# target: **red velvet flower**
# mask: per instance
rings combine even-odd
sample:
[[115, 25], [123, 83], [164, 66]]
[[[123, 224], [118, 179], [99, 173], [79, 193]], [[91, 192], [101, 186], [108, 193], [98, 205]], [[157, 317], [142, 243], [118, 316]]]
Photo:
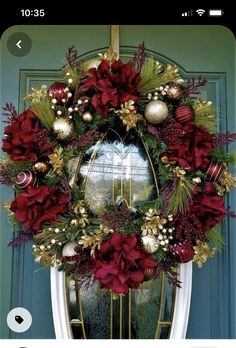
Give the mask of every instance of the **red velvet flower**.
[[29, 186], [27, 191], [16, 196], [14, 201], [12, 203], [10, 209], [15, 213], [15, 217], [17, 221], [21, 222], [26, 229], [32, 229], [36, 232], [40, 229], [43, 223], [54, 223], [60, 219], [60, 215], [66, 212], [69, 208], [68, 200], [68, 196], [62, 193], [57, 193], [55, 185], [50, 187], [45, 185], [42, 185], [36, 188]]
[[181, 167], [188, 168], [190, 172], [198, 169], [205, 170], [210, 162], [208, 156], [213, 147], [212, 142], [213, 142], [212, 135], [206, 130], [202, 127], [197, 126], [192, 122], [190, 122], [185, 125], [178, 124], [179, 129], [183, 132], [181, 137], [181, 141], [177, 143], [173, 143], [168, 145], [168, 159], [172, 161], [176, 161]]
[[122, 103], [131, 100], [137, 101], [139, 98], [138, 86], [141, 79], [140, 74], [136, 72], [136, 71], [130, 63], [125, 64], [120, 60], [114, 61], [110, 67], [109, 61], [103, 60], [97, 68], [91, 68], [88, 72], [90, 76], [85, 83], [85, 87], [94, 89], [95, 93], [92, 98], [92, 104], [96, 110], [98, 112], [103, 116], [107, 116], [110, 109], [118, 107]]
[[[40, 126], [37, 116], [29, 109], [24, 112], [18, 116], [17, 120], [8, 126], [4, 130], [6, 137], [3, 141], [3, 145], [2, 150], [10, 155], [11, 159], [15, 161], [20, 161], [29, 159], [33, 163], [37, 161], [38, 157], [38, 138], [42, 129]], [[44, 135], [44, 143], [45, 143], [47, 136], [45, 135], [46, 129]]]
[[95, 278], [99, 280], [101, 286], [111, 289], [113, 293], [120, 294], [124, 294], [128, 292], [129, 288], [138, 288], [139, 284], [144, 281], [144, 271], [148, 268], [153, 268], [157, 266], [156, 261], [148, 254], [144, 251], [141, 245], [139, 245], [137, 237], [134, 232], [131, 236], [115, 232], [110, 238], [102, 243], [95, 256], [94, 265], [92, 271], [95, 275]]
[[208, 182], [205, 187], [203, 191], [196, 193], [193, 199], [193, 204], [190, 208], [190, 211], [194, 213], [200, 222], [201, 224], [202, 231], [206, 231], [214, 227], [218, 222], [222, 221], [227, 211], [224, 207], [224, 202], [223, 198], [216, 194], [216, 190], [212, 182]]

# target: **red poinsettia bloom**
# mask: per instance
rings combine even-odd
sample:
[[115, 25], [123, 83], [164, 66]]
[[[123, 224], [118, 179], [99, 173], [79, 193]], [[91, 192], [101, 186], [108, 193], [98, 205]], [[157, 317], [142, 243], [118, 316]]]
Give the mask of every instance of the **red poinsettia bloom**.
[[98, 112], [103, 116], [107, 116], [110, 109], [118, 107], [120, 104], [129, 100], [137, 101], [140, 97], [139, 96], [138, 87], [141, 79], [140, 74], [136, 72], [136, 71], [130, 63], [125, 64], [120, 60], [115, 60], [110, 67], [109, 61], [103, 60], [97, 68], [91, 68], [88, 72], [90, 76], [84, 84], [86, 88], [92, 88], [96, 91], [92, 98], [92, 104], [96, 110]]
[[[50, 144], [51, 152], [53, 147], [47, 138], [47, 132], [45, 129], [43, 135], [43, 140], [42, 137], [42, 128], [39, 123], [37, 116], [29, 109], [24, 112], [18, 116], [17, 120], [5, 128], [4, 132], [6, 136], [3, 140], [3, 145], [2, 150], [10, 155], [11, 159], [15, 161], [29, 160], [34, 163], [38, 160], [38, 155], [42, 149], [39, 149], [39, 141], [40, 139], [40, 147], [45, 145], [47, 142], [47, 148]], [[39, 140], [39, 137], [41, 133], [41, 137]]]
[[45, 185], [42, 185], [36, 188], [31, 186], [28, 187], [27, 191], [16, 196], [14, 201], [12, 203], [10, 208], [15, 214], [16, 220], [22, 223], [26, 230], [32, 229], [36, 232], [40, 229], [43, 223], [54, 223], [60, 219], [60, 215], [68, 211], [69, 207], [69, 201], [68, 196], [62, 193], [57, 193], [55, 185], [50, 187]]
[[201, 228], [204, 232], [212, 228], [218, 223], [223, 220], [224, 216], [226, 215], [227, 211], [224, 206], [224, 202], [223, 198], [216, 194], [216, 190], [212, 182], [208, 182], [205, 187], [203, 191], [199, 192], [196, 192], [193, 198], [193, 203], [191, 207], [190, 206], [190, 211], [196, 215], [201, 224]]
[[181, 167], [188, 168], [190, 172], [198, 169], [205, 170], [210, 162], [208, 156], [213, 147], [213, 139], [211, 134], [206, 130], [202, 127], [196, 125], [192, 122], [190, 122], [185, 125], [178, 123], [179, 128], [182, 132], [181, 140], [177, 143], [172, 143], [168, 145], [168, 159], [172, 161], [176, 161]]
[[114, 232], [109, 239], [101, 243], [100, 250], [95, 254], [94, 266], [91, 271], [95, 274], [95, 278], [99, 280], [101, 286], [111, 289], [114, 294], [124, 294], [128, 292], [129, 288], [138, 288], [139, 284], [144, 281], [144, 270], [148, 268], [153, 268], [157, 266], [156, 262], [150, 255], [145, 252], [139, 243], [136, 235], [134, 232], [131, 236], [117, 232]]

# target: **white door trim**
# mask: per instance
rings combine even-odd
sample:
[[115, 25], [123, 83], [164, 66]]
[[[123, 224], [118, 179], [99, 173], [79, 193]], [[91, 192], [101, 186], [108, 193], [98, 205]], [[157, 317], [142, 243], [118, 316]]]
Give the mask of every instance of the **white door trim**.
[[[186, 335], [190, 308], [192, 284], [192, 261], [180, 265], [180, 274], [181, 288], [177, 288], [176, 293], [175, 306], [174, 310], [172, 326], [170, 335], [170, 339], [184, 339]], [[68, 339], [73, 338], [69, 322], [69, 318], [66, 294], [65, 276], [64, 272], [60, 272], [55, 268], [51, 268], [51, 297], [53, 317], [55, 333], [56, 339]]]

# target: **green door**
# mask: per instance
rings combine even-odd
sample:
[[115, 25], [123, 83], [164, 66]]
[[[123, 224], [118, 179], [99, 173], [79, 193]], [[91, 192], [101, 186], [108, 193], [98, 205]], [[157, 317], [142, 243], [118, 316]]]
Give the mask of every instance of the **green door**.
[[[203, 96], [216, 103], [219, 120], [219, 129], [223, 131], [236, 129], [234, 115], [234, 82], [235, 74], [234, 65], [235, 61], [234, 52], [235, 39], [229, 30], [220, 26], [135, 26], [121, 25], [120, 30], [120, 40], [121, 52], [132, 53], [134, 48], [143, 40], [150, 53], [154, 54], [160, 61], [174, 63], [178, 65], [185, 79], [202, 75], [207, 78], [208, 82], [207, 88], [202, 91]], [[58, 70], [62, 65], [67, 47], [75, 45], [82, 56], [92, 56], [108, 47], [110, 42], [110, 26], [16, 26], [7, 30], [2, 37], [1, 106], [10, 101], [18, 106], [19, 111], [23, 110], [25, 106], [22, 98], [32, 86], [39, 85], [44, 83], [48, 85], [59, 76]], [[0, 255], [1, 259], [1, 313], [0, 338], [55, 338], [51, 310], [49, 271], [40, 268], [33, 260], [30, 244], [12, 250], [6, 247], [13, 234], [5, 212], [1, 211]], [[236, 303], [234, 297], [234, 291], [236, 284], [236, 259], [235, 254], [236, 236], [233, 230], [233, 221], [226, 220], [223, 227], [226, 243], [224, 251], [221, 255], [216, 256], [200, 271], [194, 267], [192, 300], [187, 338], [236, 338]], [[23, 306], [32, 312], [33, 322], [31, 329], [20, 336], [9, 331], [5, 321], [9, 309], [18, 306]], [[32, 41], [31, 51], [25, 57], [14, 57], [7, 49], [7, 40], [14, 32], [23, 32], [29, 35]], [[11, 199], [13, 194], [10, 190], [1, 186], [1, 200]], [[236, 195], [230, 194], [229, 203], [232, 211], [236, 206]], [[1, 122], [1, 133], [4, 126]]]

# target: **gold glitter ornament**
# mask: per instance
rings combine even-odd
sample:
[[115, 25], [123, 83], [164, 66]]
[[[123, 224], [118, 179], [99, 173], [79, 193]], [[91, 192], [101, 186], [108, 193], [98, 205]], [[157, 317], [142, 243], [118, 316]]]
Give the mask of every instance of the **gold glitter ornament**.
[[73, 129], [73, 124], [67, 119], [63, 117], [58, 117], [54, 122], [52, 127], [55, 134], [58, 140], [65, 140], [70, 136], [72, 135]]

